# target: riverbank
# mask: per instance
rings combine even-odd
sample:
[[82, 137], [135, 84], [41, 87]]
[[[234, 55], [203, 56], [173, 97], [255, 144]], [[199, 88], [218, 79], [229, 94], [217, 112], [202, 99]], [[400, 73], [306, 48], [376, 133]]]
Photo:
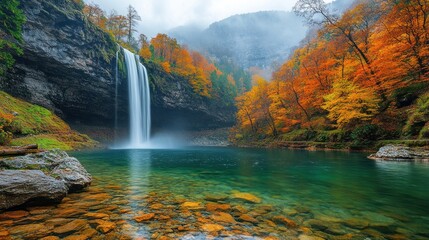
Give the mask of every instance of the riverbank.
[[328, 142], [306, 141], [286, 141], [278, 139], [265, 139], [258, 141], [241, 141], [232, 143], [232, 146], [248, 148], [268, 148], [291, 149], [300, 149], [312, 151], [320, 150], [321, 151], [352, 151], [369, 152], [373, 152], [386, 145], [392, 144], [395, 145], [403, 145], [412, 148], [429, 148], [429, 139], [419, 140], [381, 140], [372, 142], [365, 144], [358, 145], [352, 142]]

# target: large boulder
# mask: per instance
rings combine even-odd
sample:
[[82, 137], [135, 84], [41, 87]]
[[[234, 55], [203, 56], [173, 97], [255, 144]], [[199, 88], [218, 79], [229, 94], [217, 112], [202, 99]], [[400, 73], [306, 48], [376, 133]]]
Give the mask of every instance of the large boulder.
[[7, 209], [12, 207], [21, 205], [26, 203], [35, 205], [39, 204], [58, 203], [67, 195], [67, 189], [65, 182], [46, 175], [41, 170], [4, 170], [0, 172], [0, 210]]
[[90, 185], [92, 178], [76, 158], [70, 157], [64, 151], [53, 150], [52, 151], [11, 158], [0, 159], [0, 209], [4, 209], [25, 204], [44, 204], [54, 202], [59, 202], [68, 193], [82, 190]]
[[390, 144], [380, 148], [377, 153], [369, 155], [368, 158], [371, 159], [375, 160], [398, 161], [429, 161], [429, 151], [424, 149], [416, 148], [411, 148], [404, 145], [394, 145]]

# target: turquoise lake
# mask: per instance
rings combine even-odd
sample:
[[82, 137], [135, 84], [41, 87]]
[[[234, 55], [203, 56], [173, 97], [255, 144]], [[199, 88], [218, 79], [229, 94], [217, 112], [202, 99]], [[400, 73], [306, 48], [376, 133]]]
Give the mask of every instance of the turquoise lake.
[[182, 149], [108, 150], [69, 153], [77, 157], [93, 177], [93, 183], [86, 191], [68, 195], [61, 203], [54, 206], [31, 207], [10, 215], [21, 216], [13, 221], [0, 219], [0, 235], [5, 228], [10, 234], [10, 239], [88, 239], [155, 239], [159, 240], [178, 239], [188, 240], [219, 239], [273, 240], [280, 239], [314, 240], [329, 239], [337, 240], [356, 239], [368, 240], [377, 239], [429, 239], [429, 164], [373, 161], [366, 158], [366, 154], [360, 153], [228, 148], [186, 148]]
[[[338, 152], [312, 152], [296, 150], [280, 150], [221, 148], [188, 148], [190, 149], [118, 150], [73, 153], [96, 179], [98, 185], [118, 185], [123, 189], [131, 189], [130, 195], [144, 195], [151, 192], [171, 196], [193, 202], [207, 203], [206, 196], [211, 195], [230, 196], [235, 192], [250, 193], [262, 199], [260, 204], [272, 206], [271, 210], [258, 216], [261, 220], [278, 215], [284, 216], [296, 222], [298, 226], [308, 227], [311, 235], [327, 238], [350, 234], [356, 237], [389, 238], [393, 236], [416, 239], [429, 239], [429, 164], [372, 161], [366, 158], [366, 154]], [[244, 202], [240, 204], [251, 210], [256, 204]], [[235, 200], [227, 198], [220, 201], [233, 205]], [[140, 211], [138, 205], [131, 203], [132, 211]], [[291, 237], [299, 237], [300, 233], [293, 232]], [[283, 239], [286, 235], [273, 233]], [[263, 231], [258, 234], [270, 235]]]

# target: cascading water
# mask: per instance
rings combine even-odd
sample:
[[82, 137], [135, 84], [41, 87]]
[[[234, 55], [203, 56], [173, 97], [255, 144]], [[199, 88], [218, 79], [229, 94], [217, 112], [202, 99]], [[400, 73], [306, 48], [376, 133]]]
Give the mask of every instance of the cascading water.
[[123, 49], [127, 71], [128, 79], [129, 107], [130, 129], [130, 133], [129, 142], [127, 147], [132, 148], [141, 148], [149, 145], [151, 124], [150, 97], [149, 81], [146, 68], [140, 63], [138, 56], [125, 49]]

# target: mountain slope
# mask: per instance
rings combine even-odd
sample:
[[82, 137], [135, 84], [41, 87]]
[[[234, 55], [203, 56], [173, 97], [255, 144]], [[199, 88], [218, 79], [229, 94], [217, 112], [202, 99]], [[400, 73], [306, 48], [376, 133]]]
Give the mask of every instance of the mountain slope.
[[223, 57], [227, 57], [237, 63], [244, 68], [257, 67], [266, 69], [276, 62], [283, 62], [289, 55], [292, 48], [297, 45], [305, 36], [307, 28], [303, 23], [301, 19], [291, 12], [277, 11], [266, 11], [246, 14], [236, 15], [212, 24], [206, 29], [200, 32], [194, 27], [190, 26], [173, 29], [170, 34], [178, 39], [178, 41], [188, 45], [200, 51], [208, 53], [209, 55], [219, 59]]

